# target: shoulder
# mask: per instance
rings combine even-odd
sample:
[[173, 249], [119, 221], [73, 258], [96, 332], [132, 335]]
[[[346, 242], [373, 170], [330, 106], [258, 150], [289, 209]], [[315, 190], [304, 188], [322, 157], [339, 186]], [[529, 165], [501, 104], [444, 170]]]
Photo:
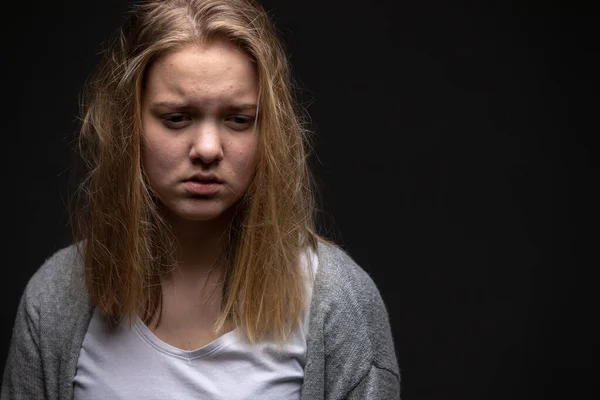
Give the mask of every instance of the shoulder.
[[332, 243], [319, 242], [317, 249], [318, 267], [314, 283], [310, 312], [310, 323], [306, 374], [311, 377], [305, 387], [307, 391], [316, 390], [316, 393], [327, 392], [349, 395], [353, 388], [361, 387], [375, 371], [378, 378], [394, 387], [399, 385], [399, 369], [387, 309], [375, 283], [368, 273], [345, 251]]
[[336, 245], [328, 243], [319, 242], [317, 251], [319, 266], [317, 272], [317, 281], [318, 289], [322, 301], [339, 303], [343, 298], [343, 304], [351, 308], [362, 309], [374, 307], [376, 308], [385, 307], [381, 298], [380, 293], [375, 283], [369, 274], [355, 262], [355, 260], [345, 251]]
[[72, 377], [75, 372], [77, 357], [89, 320], [92, 308], [84, 283], [82, 265], [76, 246], [70, 246], [53, 253], [31, 277], [20, 300], [7, 359], [2, 390], [2, 399], [5, 394], [23, 398], [42, 398], [44, 390], [47, 394], [60, 393], [64, 389], [67, 394], [72, 388]]
[[75, 245], [72, 245], [61, 249], [49, 256], [29, 280], [24, 292], [22, 300], [29, 314], [48, 317], [57, 316], [66, 313], [75, 306], [87, 304], [87, 298], [83, 275], [83, 270], [80, 256]]
[[361, 357], [364, 362], [390, 369], [397, 370], [397, 364], [387, 307], [376, 284], [368, 273], [356, 263], [354, 259], [345, 251], [336, 245], [320, 243], [318, 249], [319, 266], [314, 287], [314, 300], [311, 311], [322, 315], [326, 338], [332, 346], [351, 346], [357, 357]]

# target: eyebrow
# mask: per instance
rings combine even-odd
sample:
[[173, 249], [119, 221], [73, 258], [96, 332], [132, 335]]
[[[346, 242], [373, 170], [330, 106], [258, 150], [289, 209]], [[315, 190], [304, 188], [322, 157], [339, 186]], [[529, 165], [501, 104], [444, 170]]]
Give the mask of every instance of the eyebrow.
[[257, 109], [257, 105], [255, 104], [249, 104], [243, 103], [245, 104], [232, 104], [226, 107], [227, 108], [234, 111], [252, 111]]
[[[151, 107], [179, 108], [183, 109], [184, 108], [189, 108], [190, 104], [187, 102], [165, 101], [159, 101], [151, 104]], [[257, 104], [247, 103], [243, 103], [239, 104], [231, 103], [233, 104], [228, 104], [223, 108], [233, 111], [238, 111], [255, 110], [258, 108]]]

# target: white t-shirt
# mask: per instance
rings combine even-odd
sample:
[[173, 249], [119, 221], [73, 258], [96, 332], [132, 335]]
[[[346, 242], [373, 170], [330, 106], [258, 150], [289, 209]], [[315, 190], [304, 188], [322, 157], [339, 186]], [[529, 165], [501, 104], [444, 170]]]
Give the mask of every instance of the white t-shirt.
[[[127, 321], [112, 327], [108, 320], [95, 310], [84, 338], [73, 383], [75, 400], [140, 399], [148, 400], [185, 399], [219, 399], [228, 400], [247, 399], [276, 400], [299, 399], [303, 380], [306, 357], [310, 299], [312, 292], [312, 280], [308, 280], [308, 300], [302, 321], [288, 341], [281, 347], [269, 342], [250, 345], [240, 338], [237, 330], [230, 331], [197, 350], [186, 351], [167, 344], [154, 335], [139, 318], [130, 328]], [[311, 250], [302, 255], [303, 265], [315, 273], [318, 263], [316, 252]]]

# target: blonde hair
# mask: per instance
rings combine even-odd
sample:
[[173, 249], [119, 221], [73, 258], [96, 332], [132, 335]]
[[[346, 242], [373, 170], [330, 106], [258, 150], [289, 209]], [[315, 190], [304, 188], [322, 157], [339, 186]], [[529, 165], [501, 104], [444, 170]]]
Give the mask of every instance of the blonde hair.
[[96, 306], [105, 314], [116, 319], [141, 313], [140, 317], [147, 323], [161, 310], [160, 276], [174, 264], [175, 237], [162, 217], [141, 165], [141, 96], [146, 72], [150, 64], [164, 53], [191, 43], [204, 43], [217, 38], [229, 41], [246, 53], [255, 65], [258, 79], [259, 97], [258, 129], [260, 133], [257, 167], [249, 189], [237, 206], [229, 234], [229, 246], [224, 258], [227, 263], [221, 312], [214, 330], [220, 333], [230, 321], [251, 343], [268, 337], [282, 342], [290, 333], [299, 319], [306, 302], [303, 271], [299, 262], [301, 251], [322, 239], [315, 233], [314, 203], [311, 177], [307, 164], [307, 131], [304, 127], [303, 113], [295, 100], [287, 58], [267, 13], [254, 0], [154, 0], [135, 5], [128, 14], [115, 39], [110, 43], [101, 63], [90, 79], [85, 91], [78, 149], [86, 165], [86, 174], [75, 195], [74, 237], [84, 261], [86, 287]]

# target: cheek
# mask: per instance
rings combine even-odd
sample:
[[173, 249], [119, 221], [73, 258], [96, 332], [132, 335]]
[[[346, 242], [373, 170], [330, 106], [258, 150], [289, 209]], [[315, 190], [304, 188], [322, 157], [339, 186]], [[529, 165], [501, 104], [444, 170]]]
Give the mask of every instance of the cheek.
[[172, 141], [162, 139], [159, 137], [151, 135], [146, 135], [144, 139], [141, 151], [142, 160], [142, 164], [145, 168], [153, 171], [169, 169], [170, 167], [174, 165], [178, 157], [179, 147]]
[[238, 171], [239, 176], [244, 178], [243, 179], [246, 183], [250, 180], [255, 170], [257, 161], [257, 140], [250, 140], [243, 144], [245, 145], [239, 147], [236, 152], [236, 167]]

